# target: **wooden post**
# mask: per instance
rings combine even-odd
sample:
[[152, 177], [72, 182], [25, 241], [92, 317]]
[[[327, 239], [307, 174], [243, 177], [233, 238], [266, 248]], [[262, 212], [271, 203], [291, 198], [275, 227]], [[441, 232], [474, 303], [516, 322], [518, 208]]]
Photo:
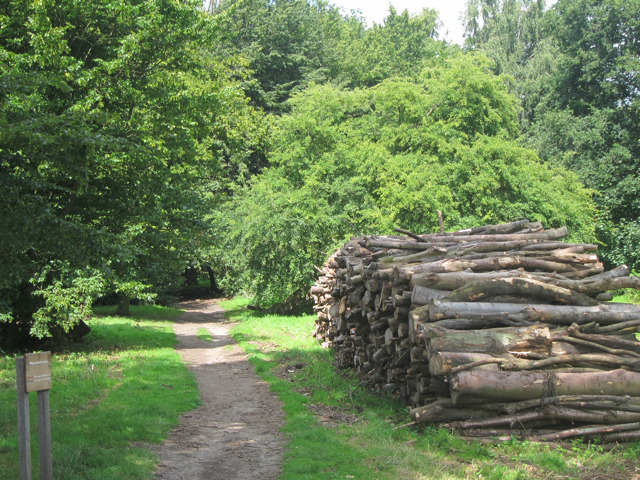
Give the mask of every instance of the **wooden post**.
[[53, 480], [52, 453], [50, 422], [50, 412], [49, 391], [52, 383], [51, 372], [51, 352], [46, 352], [28, 354], [16, 360], [16, 380], [18, 396], [18, 417], [20, 464], [20, 480], [32, 480], [31, 465], [29, 407], [29, 392], [37, 391], [38, 405], [38, 422], [39, 442], [40, 480]]
[[24, 357], [20, 357], [16, 359], [17, 382], [17, 400], [18, 422], [19, 442], [20, 480], [31, 480], [31, 457], [30, 434], [29, 411], [29, 395], [26, 391], [25, 377], [26, 379]]
[[50, 413], [49, 390], [42, 390], [37, 392], [38, 406], [38, 421], [39, 443], [40, 473], [41, 480], [53, 480], [52, 451], [50, 419]]

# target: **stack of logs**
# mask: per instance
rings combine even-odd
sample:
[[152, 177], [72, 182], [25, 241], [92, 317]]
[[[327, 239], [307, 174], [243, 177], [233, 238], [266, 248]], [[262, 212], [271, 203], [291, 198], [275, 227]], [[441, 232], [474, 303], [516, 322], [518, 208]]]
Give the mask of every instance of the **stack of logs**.
[[626, 265], [606, 272], [595, 253], [597, 245], [564, 243], [567, 228], [544, 230], [541, 224], [521, 221], [500, 225], [492, 225], [446, 234], [417, 235], [397, 228], [402, 236], [355, 237], [330, 257], [312, 291], [318, 316], [315, 335], [326, 347], [334, 347], [339, 367], [355, 369], [366, 385], [396, 395], [412, 407], [411, 415], [415, 423], [437, 424], [457, 431], [464, 436], [493, 441], [515, 437], [549, 441], [579, 436], [613, 442], [640, 439], [640, 344], [634, 335], [640, 325], [640, 306], [610, 303], [612, 289], [640, 288], [640, 277], [630, 277]]

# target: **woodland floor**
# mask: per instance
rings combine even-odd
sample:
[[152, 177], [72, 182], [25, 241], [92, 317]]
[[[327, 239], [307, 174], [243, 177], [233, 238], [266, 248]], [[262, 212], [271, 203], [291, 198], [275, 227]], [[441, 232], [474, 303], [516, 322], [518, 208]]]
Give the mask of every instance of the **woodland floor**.
[[[284, 439], [280, 431], [283, 424], [283, 414], [279, 400], [269, 389], [268, 385], [256, 375], [246, 356], [228, 334], [234, 323], [227, 320], [216, 300], [207, 299], [184, 302], [179, 305], [186, 312], [173, 323], [178, 342], [176, 348], [184, 361], [195, 374], [199, 387], [202, 405], [180, 417], [180, 424], [172, 430], [167, 440], [155, 450], [161, 460], [155, 478], [166, 480], [260, 479], [265, 480], [275, 479], [280, 474]], [[213, 341], [199, 339], [196, 332], [204, 326], [211, 334]]]

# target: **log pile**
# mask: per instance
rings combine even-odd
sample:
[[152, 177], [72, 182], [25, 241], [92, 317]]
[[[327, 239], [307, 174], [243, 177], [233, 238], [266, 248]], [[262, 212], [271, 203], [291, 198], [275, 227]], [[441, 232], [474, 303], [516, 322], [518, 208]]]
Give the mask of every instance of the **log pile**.
[[409, 405], [414, 423], [442, 425], [467, 437], [496, 440], [518, 437], [547, 442], [578, 436], [612, 442], [640, 439], [640, 344], [634, 336], [640, 325], [640, 306], [610, 303], [612, 290], [640, 287], [640, 277], [631, 277], [625, 265], [606, 272], [596, 253], [597, 245], [565, 243], [567, 228], [545, 230], [541, 224], [522, 221], [499, 225], [491, 225], [450, 233], [418, 235], [397, 228], [403, 235], [354, 237], [329, 258], [311, 292], [317, 317], [315, 336], [324, 346], [335, 348], [337, 365], [355, 370], [367, 386], [399, 397]]

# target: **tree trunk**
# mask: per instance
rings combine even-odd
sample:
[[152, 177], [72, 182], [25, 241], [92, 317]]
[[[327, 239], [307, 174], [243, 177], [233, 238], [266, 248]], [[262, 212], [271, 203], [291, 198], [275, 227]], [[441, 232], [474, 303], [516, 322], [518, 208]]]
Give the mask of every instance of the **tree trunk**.
[[[434, 352], [429, 359], [429, 372], [434, 376], [447, 374], [454, 368], [462, 365], [474, 363], [479, 361], [494, 360], [498, 360], [494, 355], [482, 353], [464, 352]], [[488, 364], [477, 368], [483, 370], [498, 370], [497, 362], [492, 364]], [[506, 361], [506, 357], [501, 359]]]
[[416, 305], [427, 305], [434, 299], [442, 299], [450, 295], [450, 291], [438, 290], [420, 286], [416, 286], [412, 288], [411, 299], [411, 304]]
[[130, 297], [129, 297], [125, 295], [120, 295], [119, 298], [117, 306], [116, 315], [119, 316], [130, 316]]
[[516, 240], [558, 240], [564, 238], [568, 235], [568, 231], [567, 227], [562, 227], [558, 229], [550, 229], [543, 232], [535, 233], [527, 233], [475, 235], [471, 237], [468, 235], [439, 235], [429, 236], [424, 242], [406, 241], [366, 237], [366, 247], [396, 248], [403, 249], [425, 250], [434, 244], [446, 244], [465, 243], [470, 241], [487, 242], [504, 242]]
[[210, 290], [212, 294], [215, 294], [219, 292], [219, 291], [215, 277], [214, 273], [212, 269], [209, 265], [205, 265], [203, 268], [207, 271], [209, 277], [210, 283]]
[[523, 278], [505, 277], [471, 283], [454, 291], [447, 297], [447, 301], [456, 302], [480, 301], [498, 295], [509, 295], [540, 299], [544, 300], [548, 303], [560, 303], [565, 305], [592, 306], [599, 305], [598, 301], [586, 295], [564, 288], [548, 284], [537, 280]]

